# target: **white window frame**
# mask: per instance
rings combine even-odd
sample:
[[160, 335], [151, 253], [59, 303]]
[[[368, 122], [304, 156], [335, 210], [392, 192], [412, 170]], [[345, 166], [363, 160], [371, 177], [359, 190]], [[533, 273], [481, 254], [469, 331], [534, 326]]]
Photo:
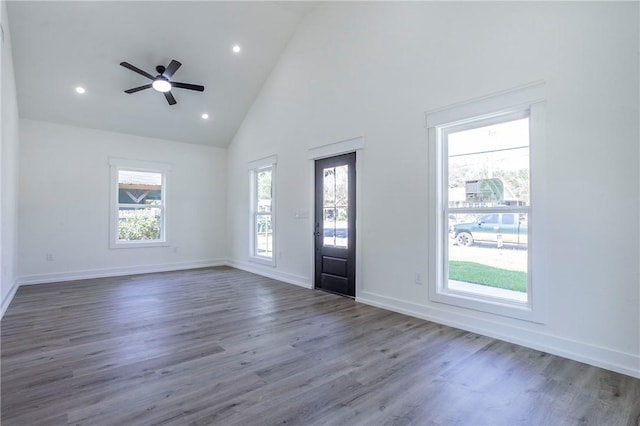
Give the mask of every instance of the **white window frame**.
[[[154, 247], [160, 247], [169, 246], [169, 233], [167, 228], [169, 212], [167, 195], [168, 193], [168, 176], [171, 170], [171, 165], [167, 163], [154, 162], [117, 158], [109, 158], [110, 170], [110, 234], [109, 245], [111, 249]], [[153, 240], [125, 241], [119, 240], [118, 221], [120, 204], [118, 202], [118, 176], [120, 170], [157, 173], [162, 174], [161, 205], [156, 207], [160, 207], [162, 211], [161, 234], [160, 239]]]
[[[256, 160], [249, 163], [248, 167], [250, 174], [250, 247], [249, 260], [255, 262], [269, 266], [276, 266], [276, 190], [276, 172], [277, 156], [272, 156]], [[263, 215], [266, 213], [257, 211], [257, 179], [258, 173], [266, 170], [271, 170], [271, 209], [270, 213], [271, 217], [272, 241], [272, 256], [270, 257], [258, 254], [256, 224], [258, 215]]]
[[[547, 319], [547, 289], [545, 275], [546, 266], [535, 247], [544, 239], [544, 231], [539, 233], [536, 227], [540, 225], [536, 211], [544, 205], [543, 199], [545, 183], [539, 158], [543, 158], [544, 142], [544, 83], [536, 83], [526, 86], [426, 113], [426, 126], [428, 130], [429, 180], [429, 297], [431, 301], [494, 314], [541, 323]], [[448, 277], [446, 261], [448, 244], [448, 195], [444, 187], [447, 172], [445, 138], [448, 131], [460, 131], [467, 123], [472, 127], [480, 127], [491, 123], [514, 120], [525, 116], [529, 117], [530, 191], [531, 196], [529, 207], [510, 207], [491, 208], [492, 212], [497, 211], [528, 210], [528, 286], [526, 303], [449, 289], [445, 282]]]

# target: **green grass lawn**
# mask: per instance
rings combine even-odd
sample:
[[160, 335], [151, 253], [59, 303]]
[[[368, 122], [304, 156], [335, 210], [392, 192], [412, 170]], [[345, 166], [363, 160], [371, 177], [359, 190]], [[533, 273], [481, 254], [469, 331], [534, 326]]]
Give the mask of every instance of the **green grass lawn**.
[[527, 272], [507, 270], [488, 266], [473, 262], [457, 261], [449, 261], [449, 279], [511, 290], [522, 292], [526, 292], [527, 286]]

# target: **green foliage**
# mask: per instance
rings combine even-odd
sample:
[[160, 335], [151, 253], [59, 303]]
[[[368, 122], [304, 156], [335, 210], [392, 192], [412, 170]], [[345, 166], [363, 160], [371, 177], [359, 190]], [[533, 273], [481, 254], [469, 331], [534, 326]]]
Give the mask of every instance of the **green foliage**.
[[453, 280], [478, 284], [521, 292], [526, 292], [527, 288], [527, 272], [509, 270], [492, 267], [473, 262], [459, 261], [449, 261], [449, 278]]
[[150, 240], [155, 240], [160, 238], [160, 218], [156, 216], [149, 216], [147, 211], [143, 209], [132, 211], [127, 211], [127, 217], [124, 217], [119, 218], [119, 240], [127, 241]]
[[272, 170], [271, 169], [267, 170], [261, 171], [257, 173], [258, 196], [258, 200], [271, 200], [272, 196]]

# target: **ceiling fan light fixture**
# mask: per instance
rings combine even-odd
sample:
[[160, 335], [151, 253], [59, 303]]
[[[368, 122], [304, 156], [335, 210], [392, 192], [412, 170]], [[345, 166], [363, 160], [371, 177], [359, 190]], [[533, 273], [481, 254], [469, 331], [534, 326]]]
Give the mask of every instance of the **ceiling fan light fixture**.
[[170, 82], [164, 79], [160, 78], [154, 80], [152, 84], [152, 88], [157, 91], [160, 92], [164, 93], [170, 91], [172, 87]]

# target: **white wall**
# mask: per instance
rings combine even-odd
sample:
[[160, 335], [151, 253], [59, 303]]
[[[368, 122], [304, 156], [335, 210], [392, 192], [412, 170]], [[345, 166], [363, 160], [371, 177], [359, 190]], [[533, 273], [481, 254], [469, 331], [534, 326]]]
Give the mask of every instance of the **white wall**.
[[0, 264], [0, 317], [3, 315], [15, 293], [17, 286], [17, 201], [19, 137], [18, 112], [9, 23], [7, 19], [6, 3], [2, 1], [0, 15], [4, 33], [4, 41], [0, 47], [1, 67], [1, 84], [0, 88], [1, 106], [0, 120], [1, 134], [0, 159]]
[[[226, 150], [215, 148], [21, 119], [20, 187], [19, 202], [19, 261], [20, 283], [46, 282], [76, 278], [195, 267], [223, 263], [226, 256]], [[172, 167], [167, 187], [169, 247], [109, 249], [110, 178], [109, 157], [170, 163]], [[54, 261], [46, 261], [46, 253], [53, 253]]]
[[[361, 238], [362, 286], [357, 290], [359, 300], [537, 348], [640, 377], [639, 171], [638, 3], [411, 3], [323, 3], [302, 23], [239, 129], [228, 153], [228, 254], [234, 265], [311, 286], [312, 250], [311, 219], [294, 219], [296, 209], [311, 209], [312, 187], [308, 149], [358, 136], [366, 140], [359, 171], [362, 181], [359, 232]], [[533, 247], [534, 255], [545, 260], [550, 296], [547, 321], [541, 325], [430, 302], [426, 287], [414, 284], [415, 271], [427, 274], [427, 137], [423, 112], [540, 80], [546, 81], [547, 111], [546, 157], [534, 163], [549, 183], [540, 201], [538, 223], [550, 224], [544, 233], [553, 236], [553, 244]], [[277, 245], [279, 253], [277, 268], [258, 267], [249, 263], [249, 183], [246, 162], [272, 154], [278, 154]]]

